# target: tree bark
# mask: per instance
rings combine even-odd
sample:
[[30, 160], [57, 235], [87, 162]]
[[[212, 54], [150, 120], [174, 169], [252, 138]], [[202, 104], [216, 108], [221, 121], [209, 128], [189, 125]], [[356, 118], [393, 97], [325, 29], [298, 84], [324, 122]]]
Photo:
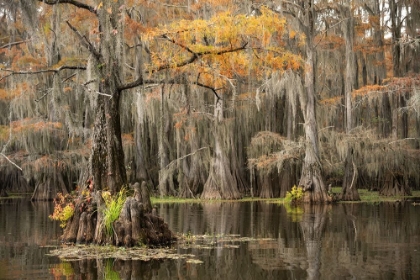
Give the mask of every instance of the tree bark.
[[7, 192], [22, 193], [33, 192], [34, 189], [30, 185], [25, 178], [23, 172], [15, 167], [10, 165], [6, 165], [5, 167], [0, 168], [0, 192], [3, 192], [3, 194], [7, 194]]
[[112, 245], [129, 247], [143, 244], [148, 245], [164, 245], [173, 242], [176, 238], [167, 225], [157, 214], [152, 208], [149, 193], [145, 182], [143, 182], [141, 188], [139, 183], [133, 184], [134, 193], [134, 197], [127, 197], [117, 220], [112, 223], [112, 234], [108, 236], [104, 226], [104, 210], [106, 206], [102, 196], [102, 190], [95, 191], [91, 194], [92, 199], [88, 201], [80, 197], [76, 202], [74, 215], [68, 222], [61, 238], [63, 242], [79, 243], [112, 244]]
[[172, 174], [166, 172], [166, 167], [170, 164], [169, 144], [170, 122], [171, 124], [170, 117], [167, 111], [169, 111], [167, 102], [165, 100], [165, 86], [162, 86], [161, 91], [160, 115], [159, 130], [159, 142], [158, 146], [159, 150], [160, 168], [159, 175], [159, 193], [161, 197], [166, 196], [175, 196], [177, 195]]
[[351, 148], [349, 148], [348, 153], [345, 160], [345, 167], [344, 165], [345, 171], [342, 190], [342, 191], [340, 195], [340, 200], [347, 201], [359, 201], [360, 197], [357, 189], [358, 177], [358, 171], [353, 158], [353, 152]]
[[64, 195], [68, 193], [67, 187], [63, 179], [63, 175], [60, 171], [56, 170], [47, 174], [43, 174], [38, 181], [35, 187], [35, 189], [31, 197], [31, 200], [39, 200], [37, 201], [46, 200], [52, 200], [56, 197], [58, 193], [62, 193]]
[[[353, 87], [355, 80], [355, 60], [353, 48], [354, 34], [354, 21], [350, 5], [342, 6], [342, 16], [348, 19], [343, 22], [343, 32], [346, 45], [345, 50], [346, 65], [345, 68], [345, 83], [344, 81], [345, 95], [346, 121], [346, 134], [350, 136], [353, 126], [353, 118], [352, 113], [353, 109], [352, 102], [352, 97]], [[357, 167], [353, 158], [353, 152], [351, 148], [349, 148], [345, 159], [344, 176], [341, 198], [343, 200], [355, 201], [360, 199], [357, 189]]]
[[305, 64], [305, 85], [306, 103], [303, 107], [305, 124], [304, 125], [306, 145], [305, 152], [305, 156], [299, 185], [303, 186], [305, 193], [304, 202], [309, 203], [323, 203], [331, 201], [331, 197], [328, 195], [321, 169], [321, 165], [319, 155], [319, 145], [315, 106], [315, 57], [315, 53], [314, 49], [315, 45], [313, 41], [314, 37], [315, 13], [314, 14], [315, 5], [313, 0], [307, 0], [306, 2], [305, 17], [305, 23], [307, 28], [306, 32], [307, 40]]
[[[95, 115], [92, 156], [90, 162], [91, 175], [95, 189], [100, 190], [107, 188], [114, 194], [118, 192], [123, 186], [127, 184], [127, 179], [121, 135], [120, 112], [120, 101], [121, 93], [118, 89], [119, 82], [121, 78], [119, 74], [121, 61], [117, 36], [113, 32], [120, 29], [117, 13], [115, 13], [121, 5], [120, 1], [106, 1], [102, 9], [98, 10], [99, 31], [102, 32], [98, 54], [92, 50], [96, 65], [98, 82], [99, 82], [97, 103]], [[115, 12], [109, 13], [110, 10]]]
[[[241, 195], [238, 189], [236, 178], [232, 173], [230, 161], [226, 154], [225, 148], [222, 143], [223, 131], [222, 132], [223, 124], [223, 104], [222, 100], [216, 98], [214, 119], [214, 152], [210, 167], [209, 176], [203, 188], [203, 192], [201, 196], [202, 199], [239, 199]], [[230, 136], [223, 135], [225, 138]]]
[[382, 187], [379, 192], [380, 195], [385, 196], [411, 196], [411, 190], [408, 184], [408, 179], [403, 174], [395, 173], [388, 171], [384, 176], [385, 181]]
[[390, 12], [389, 14], [391, 22], [392, 46], [393, 71], [393, 77], [402, 77], [401, 60], [401, 47], [400, 43], [402, 22], [401, 24], [402, 11], [401, 4], [394, 0], [389, 0], [389, 6]]

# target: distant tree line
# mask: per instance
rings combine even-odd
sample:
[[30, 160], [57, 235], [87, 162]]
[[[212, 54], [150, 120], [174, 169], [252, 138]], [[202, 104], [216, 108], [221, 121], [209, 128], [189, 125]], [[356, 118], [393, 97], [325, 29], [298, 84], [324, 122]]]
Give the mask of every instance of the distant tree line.
[[330, 202], [332, 198], [328, 186], [342, 186], [341, 200], [359, 200], [357, 189], [366, 188], [379, 191], [383, 195], [409, 195], [420, 183], [420, 62], [420, 3], [416, 0], [373, 0], [329, 1], [325, 0], [257, 1], [169, 1], [99, 0], [78, 1], [74, 0], [0, 0], [0, 195], [15, 192], [33, 192], [33, 199], [46, 200], [54, 198], [58, 192], [66, 193], [89, 185], [115, 193], [129, 183], [145, 181], [155, 195], [215, 199], [237, 199], [244, 196], [281, 197], [296, 184], [306, 189], [306, 202]]

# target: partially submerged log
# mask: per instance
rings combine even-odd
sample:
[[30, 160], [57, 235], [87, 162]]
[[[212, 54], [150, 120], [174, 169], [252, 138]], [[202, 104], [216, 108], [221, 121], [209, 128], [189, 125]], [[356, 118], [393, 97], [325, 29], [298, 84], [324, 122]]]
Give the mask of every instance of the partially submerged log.
[[133, 185], [134, 195], [127, 197], [117, 220], [112, 223], [112, 234], [106, 233], [104, 222], [104, 210], [106, 206], [102, 196], [101, 191], [95, 191], [91, 193], [88, 200], [81, 195], [76, 199], [75, 204], [74, 215], [68, 222], [63, 233], [62, 238], [62, 242], [79, 243], [85, 243], [106, 244], [129, 247], [141, 245], [147, 245], [156, 246], [165, 245], [173, 242], [176, 238], [165, 222], [157, 214], [153, 212], [149, 194], [146, 184], [140, 185], [137, 183]]

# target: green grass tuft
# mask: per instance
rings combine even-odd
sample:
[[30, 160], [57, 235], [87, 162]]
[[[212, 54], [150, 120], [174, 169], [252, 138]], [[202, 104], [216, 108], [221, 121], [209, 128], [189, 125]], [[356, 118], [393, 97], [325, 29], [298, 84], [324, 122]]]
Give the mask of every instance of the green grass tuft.
[[115, 196], [111, 196], [109, 192], [103, 192], [102, 195], [104, 199], [106, 206], [104, 210], [104, 216], [103, 220], [107, 235], [110, 236], [113, 234], [113, 222], [118, 219], [119, 216], [126, 199], [126, 189], [122, 188]]

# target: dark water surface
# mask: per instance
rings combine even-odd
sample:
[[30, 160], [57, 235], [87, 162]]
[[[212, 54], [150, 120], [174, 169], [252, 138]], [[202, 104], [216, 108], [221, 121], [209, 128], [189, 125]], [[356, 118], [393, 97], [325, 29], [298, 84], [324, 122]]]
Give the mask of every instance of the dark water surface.
[[[190, 236], [207, 234], [214, 241], [210, 247], [185, 249], [175, 246], [178, 252], [192, 254], [203, 263], [189, 263], [185, 259], [142, 262], [143, 261], [102, 260], [62, 261], [55, 257], [48, 256], [48, 252], [56, 247], [61, 230], [58, 224], [49, 220], [47, 216], [53, 212], [52, 203], [34, 202], [15, 200], [0, 200], [0, 279], [420, 279], [420, 206], [415, 206], [410, 202], [369, 204], [342, 204], [330, 206], [309, 206], [299, 209], [287, 209], [283, 206], [264, 202], [210, 202], [198, 204], [157, 204], [159, 215], [164, 218], [172, 230]], [[227, 236], [237, 236], [245, 239], [222, 242]]]

